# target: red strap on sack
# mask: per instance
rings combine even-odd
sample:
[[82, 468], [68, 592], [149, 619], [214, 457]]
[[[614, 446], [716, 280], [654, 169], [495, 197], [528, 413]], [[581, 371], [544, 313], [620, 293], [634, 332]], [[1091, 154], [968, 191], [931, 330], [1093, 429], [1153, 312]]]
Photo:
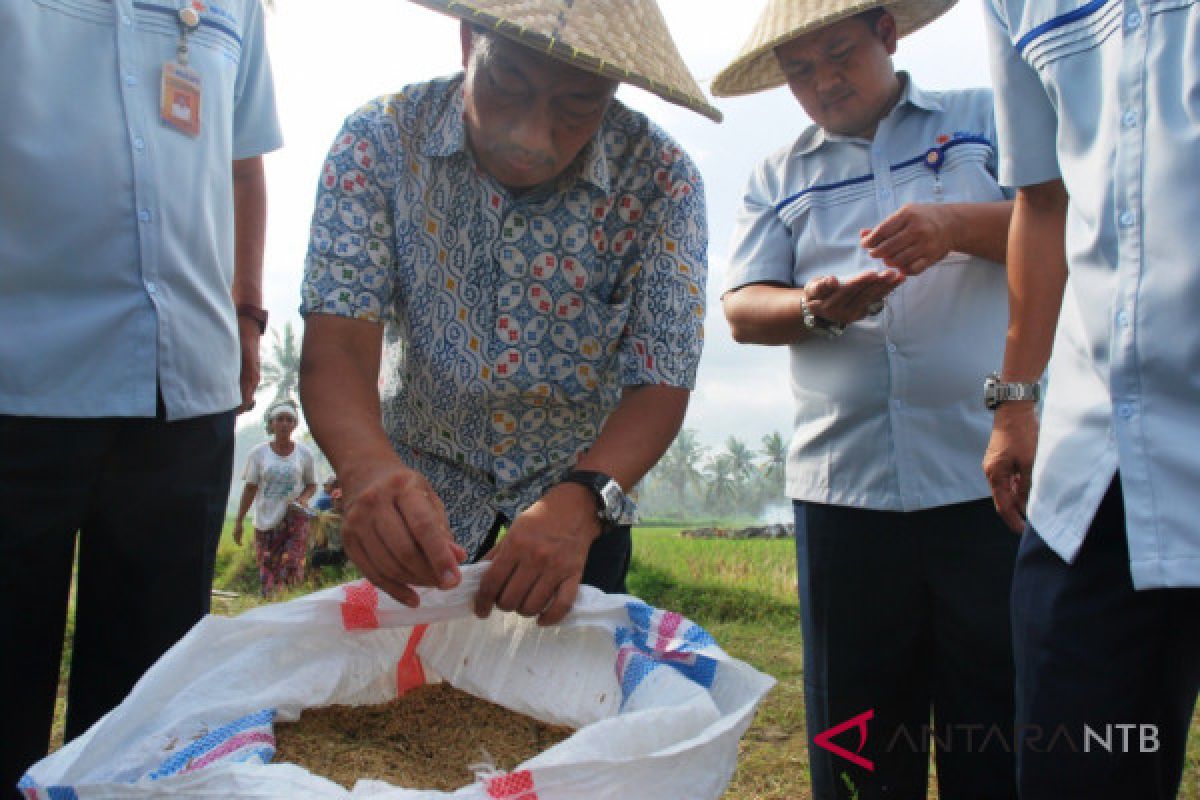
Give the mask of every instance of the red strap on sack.
[[486, 788], [489, 797], [498, 800], [538, 800], [532, 775], [528, 770], [499, 776], [486, 781]]
[[378, 590], [368, 580], [364, 579], [358, 582], [345, 586], [343, 590], [345, 598], [341, 605], [341, 610], [343, 625], [346, 630], [360, 630], [375, 629], [380, 626], [376, 612], [379, 604]]
[[414, 627], [403, 654], [397, 665], [397, 697], [402, 696], [413, 689], [426, 684], [426, 676], [422, 665], [416, 650], [428, 627], [427, 623]]

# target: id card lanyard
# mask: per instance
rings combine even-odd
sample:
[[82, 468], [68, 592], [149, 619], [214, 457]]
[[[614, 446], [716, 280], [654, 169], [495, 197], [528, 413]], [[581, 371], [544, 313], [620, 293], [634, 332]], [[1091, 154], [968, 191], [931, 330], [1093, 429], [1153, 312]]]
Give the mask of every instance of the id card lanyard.
[[176, 52], [176, 60], [164, 62], [162, 70], [161, 103], [161, 119], [168, 126], [194, 138], [200, 134], [201, 116], [202, 84], [199, 72], [189, 66], [188, 36], [198, 28], [200, 21], [199, 13], [189, 0], [184, 0], [185, 4], [179, 8], [177, 18], [180, 34]]

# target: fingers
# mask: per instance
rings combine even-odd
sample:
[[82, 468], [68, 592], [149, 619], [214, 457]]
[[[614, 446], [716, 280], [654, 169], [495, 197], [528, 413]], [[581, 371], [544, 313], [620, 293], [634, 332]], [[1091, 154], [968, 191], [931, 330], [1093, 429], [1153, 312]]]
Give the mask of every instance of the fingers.
[[425, 564], [430, 583], [444, 589], [456, 587], [462, 578], [457, 565], [465, 558], [465, 551], [454, 542], [443, 506], [435, 491], [422, 481], [414, 484], [402, 495], [397, 507], [417, 548], [420, 558]]
[[398, 601], [410, 607], [417, 607], [420, 599], [410, 585], [415, 582], [409, 570], [388, 545], [387, 540], [379, 534], [372, 522], [368, 521], [365, 530], [355, 526], [348, 517], [343, 529], [343, 543], [348, 555], [370, 581]]
[[475, 598], [474, 609], [476, 616], [480, 618], [486, 618], [491, 612], [501, 591], [505, 586], [515, 568], [514, 562], [506, 556], [498, 545], [487, 557], [493, 564], [485, 571]]
[[879, 247], [888, 239], [896, 235], [908, 226], [911, 214], [907, 206], [894, 213], [873, 229], [864, 229], [860, 234], [863, 246], [869, 249]]
[[556, 625], [563, 620], [573, 607], [581, 580], [581, 575], [576, 575], [568, 578], [561, 583], [547, 606], [538, 618], [538, 624], [544, 626]]
[[[1024, 515], [1025, 503], [1016, 490], [1020, 478], [1012, 461], [988, 458], [984, 465], [984, 471], [991, 488], [994, 504], [998, 514], [1006, 525], [1018, 534], [1024, 529], [1025, 523]], [[1024, 479], [1027, 486], [1029, 479]]]

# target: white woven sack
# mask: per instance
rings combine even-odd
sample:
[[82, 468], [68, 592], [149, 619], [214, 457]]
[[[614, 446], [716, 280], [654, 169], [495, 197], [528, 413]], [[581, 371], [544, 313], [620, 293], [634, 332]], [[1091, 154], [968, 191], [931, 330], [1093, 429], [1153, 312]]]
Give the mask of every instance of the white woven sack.
[[[362, 581], [232, 617], [207, 616], [142, 677], [127, 699], [83, 735], [32, 767], [20, 784], [28, 800], [134, 800], [148, 797], [431, 800], [450, 797], [483, 800], [701, 800], [720, 797], [732, 776], [740, 738], [774, 680], [724, 653], [707, 633], [679, 615], [655, 609], [628, 595], [607, 595], [584, 585], [570, 615], [558, 627], [540, 628], [530, 620], [499, 611], [480, 621], [469, 610], [484, 566], [465, 567], [463, 583], [453, 591], [422, 590], [419, 609], [406, 608]], [[349, 791], [296, 765], [268, 763], [274, 751], [272, 720], [294, 721], [306, 707], [371, 704], [393, 700], [399, 688], [439, 680], [542, 721], [579, 728], [572, 736], [520, 765], [513, 773], [487, 775], [453, 792], [407, 789], [364, 779]]]

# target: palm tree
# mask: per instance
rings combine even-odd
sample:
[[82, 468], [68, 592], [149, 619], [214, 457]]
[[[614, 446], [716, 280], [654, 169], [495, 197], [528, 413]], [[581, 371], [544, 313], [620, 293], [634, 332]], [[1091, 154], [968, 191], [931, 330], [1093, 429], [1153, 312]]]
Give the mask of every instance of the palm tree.
[[754, 454], [745, 443], [741, 442], [736, 436], [730, 435], [725, 442], [725, 450], [730, 460], [730, 466], [736, 480], [743, 481], [750, 477], [754, 469]]
[[784, 484], [787, 454], [787, 443], [778, 431], [762, 436], [762, 454], [763, 462], [761, 466], [762, 477], [767, 488], [773, 497], [777, 497], [781, 492]]
[[295, 396], [298, 383], [300, 364], [300, 348], [290, 320], [285, 326], [282, 337], [277, 329], [272, 329], [272, 343], [270, 357], [263, 362], [261, 369], [261, 388], [275, 387], [274, 400]]
[[735, 464], [733, 458], [727, 453], [723, 453], [711, 460], [706, 469], [706, 475], [708, 482], [706, 497], [710, 511], [720, 514], [727, 514], [736, 509], [741, 493], [741, 485], [735, 474]]
[[690, 486], [698, 491], [703, 482], [704, 478], [699, 466], [708, 449], [698, 441], [694, 430], [686, 429], [681, 430], [660, 461], [658, 467], [663, 479], [670, 487], [676, 500], [682, 505], [686, 491]]

